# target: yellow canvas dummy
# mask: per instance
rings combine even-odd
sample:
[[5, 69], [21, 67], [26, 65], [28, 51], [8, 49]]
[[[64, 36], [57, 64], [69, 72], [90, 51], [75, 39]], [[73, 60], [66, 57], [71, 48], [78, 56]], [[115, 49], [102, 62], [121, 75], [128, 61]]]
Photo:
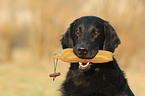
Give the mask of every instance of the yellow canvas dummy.
[[108, 51], [103, 50], [99, 50], [96, 56], [92, 59], [83, 59], [79, 58], [73, 53], [73, 49], [72, 48], [68, 48], [66, 49], [65, 49], [61, 51], [56, 53], [53, 58], [58, 59], [60, 59], [62, 61], [72, 63], [79, 63], [77, 62], [86, 63], [90, 62], [95, 63], [103, 63], [111, 61], [113, 61], [113, 53], [112, 53]]
[[[65, 49], [56, 53], [53, 58], [57, 59], [56, 60], [56, 65], [54, 61], [54, 73], [48, 75], [51, 77], [53, 77], [53, 80], [55, 80], [55, 77], [59, 76], [61, 74], [58, 72], [56, 72], [57, 62], [59, 58], [61, 61], [72, 63], [79, 63], [79, 68], [82, 70], [86, 70], [90, 68], [90, 62], [93, 63], [97, 63], [95, 64], [100, 63], [104, 63], [108, 62], [113, 61], [113, 53], [112, 53], [108, 51], [103, 50], [99, 50], [96, 56], [92, 59], [83, 59], [79, 58], [73, 53], [73, 49], [71, 48], [69, 48]], [[86, 65], [82, 65], [82, 63], [86, 63]]]

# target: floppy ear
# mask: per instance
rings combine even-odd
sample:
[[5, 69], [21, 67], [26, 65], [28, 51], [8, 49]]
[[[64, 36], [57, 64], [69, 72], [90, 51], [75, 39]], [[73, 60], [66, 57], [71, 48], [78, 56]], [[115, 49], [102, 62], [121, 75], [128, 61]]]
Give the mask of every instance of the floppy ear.
[[116, 33], [113, 27], [107, 22], [105, 22], [104, 25], [104, 30], [105, 38], [103, 48], [103, 50], [105, 50], [113, 52], [115, 51], [115, 47], [116, 49], [120, 43], [121, 43], [119, 38]]
[[71, 23], [70, 26], [62, 37], [61, 41], [60, 39], [62, 46], [63, 49], [69, 48], [72, 48], [73, 46], [73, 33], [72, 35], [73, 27], [74, 23]]

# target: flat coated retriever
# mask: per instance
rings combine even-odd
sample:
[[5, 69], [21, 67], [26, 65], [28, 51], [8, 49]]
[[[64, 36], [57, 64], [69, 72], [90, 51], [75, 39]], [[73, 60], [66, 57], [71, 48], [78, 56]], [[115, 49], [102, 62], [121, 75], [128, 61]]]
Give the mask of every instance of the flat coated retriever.
[[[81, 68], [79, 68], [79, 63], [71, 63], [71, 65], [66, 77], [66, 79], [62, 85], [61, 89], [60, 89], [62, 93], [62, 96], [134, 96], [133, 92], [130, 89], [126, 79], [123, 72], [119, 67], [114, 57], [112, 62], [97, 64], [91, 63], [89, 69], [85, 70], [81, 70]], [[112, 52], [114, 52], [120, 43], [120, 40], [117, 35], [114, 29], [108, 22], [103, 20], [100, 18], [93, 16], [85, 16], [75, 20], [74, 22], [70, 24], [70, 26], [66, 32], [63, 36], [61, 40], [61, 42], [63, 49], [68, 48], [73, 48], [73, 51], [79, 58], [90, 59], [94, 57], [97, 54], [98, 50], [106, 50]]]

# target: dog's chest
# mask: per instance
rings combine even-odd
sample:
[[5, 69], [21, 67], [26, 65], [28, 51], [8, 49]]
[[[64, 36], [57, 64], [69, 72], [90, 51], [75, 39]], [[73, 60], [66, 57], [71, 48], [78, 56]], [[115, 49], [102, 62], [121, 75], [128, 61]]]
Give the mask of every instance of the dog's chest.
[[[97, 69], [93, 72], [92, 72], [89, 74], [81, 72], [78, 70], [75, 72], [71, 70], [68, 73], [66, 81], [68, 80], [69, 81], [68, 86], [69, 88], [69, 86], [73, 87], [73, 90], [70, 91], [74, 94], [79, 94], [78, 96], [91, 96], [91, 93], [92, 94], [103, 94], [101, 95], [98, 96], [104, 96], [102, 95], [105, 94], [111, 94], [110, 95], [115, 93], [114, 92], [117, 90], [116, 86], [118, 82], [118, 80], [116, 79], [118, 79], [116, 70], [99, 69]], [[92, 95], [93, 96], [97, 96], [98, 95]], [[70, 89], [68, 88], [67, 88], [68, 90]], [[107, 92], [109, 93], [104, 93]], [[108, 95], [106, 95], [108, 96], [110, 96]], [[78, 92], [79, 90], [79, 93]]]

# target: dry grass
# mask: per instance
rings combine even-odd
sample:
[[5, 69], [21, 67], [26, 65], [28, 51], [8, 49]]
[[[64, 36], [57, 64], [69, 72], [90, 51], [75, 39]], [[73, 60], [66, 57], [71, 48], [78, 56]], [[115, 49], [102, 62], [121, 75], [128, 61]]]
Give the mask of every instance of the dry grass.
[[[41, 63], [35, 64], [26, 63], [21, 64], [17, 62], [18, 63], [3, 63], [0, 68], [0, 90], [0, 95], [3, 96], [60, 96], [60, 92], [58, 90], [64, 79], [68, 69], [69, 64], [68, 66], [66, 63], [59, 62], [58, 69], [57, 69], [60, 73], [61, 71], [61, 76], [56, 78], [55, 82], [51, 80], [53, 79], [48, 77], [48, 73], [52, 73], [53, 71], [53, 63], [50, 61], [46, 61]], [[144, 96], [145, 83], [142, 83], [145, 81], [144, 72], [145, 71], [140, 71], [132, 68], [128, 68], [128, 70], [125, 70], [126, 76], [128, 79], [129, 84], [136, 96]]]
[[68, 68], [67, 64], [59, 64], [57, 69], [58, 69], [59, 72], [61, 72], [61, 76], [56, 78], [56, 79], [54, 82], [51, 77], [50, 79], [47, 75], [53, 72], [53, 64], [51, 61], [47, 61], [39, 63], [33, 64], [25, 62], [26, 61], [21, 62], [17, 61], [18, 62], [8, 63], [9, 62], [1, 64], [0, 71], [0, 96], [60, 96], [60, 92], [57, 90], [59, 89], [61, 84], [65, 77], [66, 72], [68, 69]]

